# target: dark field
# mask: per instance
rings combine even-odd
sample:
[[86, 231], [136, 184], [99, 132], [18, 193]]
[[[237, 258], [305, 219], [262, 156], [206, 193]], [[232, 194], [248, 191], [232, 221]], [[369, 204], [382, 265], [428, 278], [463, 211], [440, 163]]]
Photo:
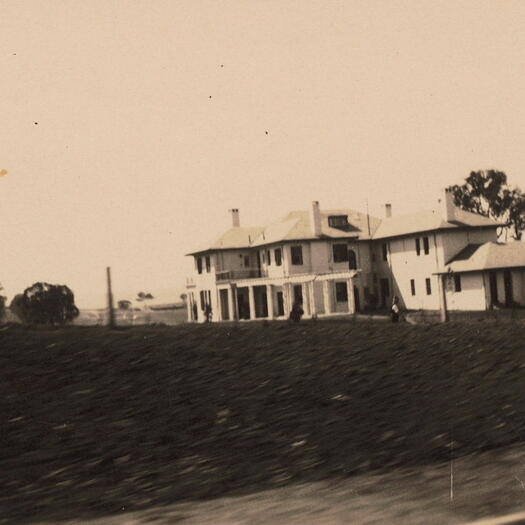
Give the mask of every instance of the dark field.
[[99, 327], [72, 327], [60, 330], [33, 330], [14, 325], [0, 330], [0, 472], [0, 523], [30, 523], [34, 521], [111, 515], [128, 510], [278, 487], [294, 482], [345, 478], [361, 472], [427, 464], [522, 441], [525, 434], [525, 362], [524, 325], [520, 323], [481, 323], [420, 326], [348, 321], [289, 323], [129, 328], [111, 332]]

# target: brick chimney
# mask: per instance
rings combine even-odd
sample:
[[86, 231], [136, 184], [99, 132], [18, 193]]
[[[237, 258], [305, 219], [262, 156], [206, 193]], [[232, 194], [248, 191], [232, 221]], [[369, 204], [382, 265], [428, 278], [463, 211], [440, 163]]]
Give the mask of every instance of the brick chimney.
[[314, 237], [320, 237], [322, 229], [321, 228], [321, 214], [319, 205], [319, 201], [313, 201], [310, 212], [310, 222], [311, 232]]
[[392, 216], [392, 206], [390, 203], [386, 203], [388, 204], [385, 204], [385, 217], [387, 218], [391, 218]]
[[444, 221], [450, 222], [455, 220], [456, 216], [456, 207], [454, 203], [454, 195], [451, 190], [445, 189], [443, 192], [441, 200], [442, 213], [442, 217]]
[[232, 220], [232, 227], [236, 228], [239, 227], [240, 227], [240, 222], [239, 209], [229, 209], [230, 212]]

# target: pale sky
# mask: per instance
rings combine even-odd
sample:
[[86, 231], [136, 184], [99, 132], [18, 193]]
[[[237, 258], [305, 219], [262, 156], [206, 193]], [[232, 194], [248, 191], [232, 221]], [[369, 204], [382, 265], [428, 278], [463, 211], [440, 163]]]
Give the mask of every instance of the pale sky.
[[432, 207], [444, 186], [460, 182], [473, 170], [495, 168], [506, 172], [511, 183], [525, 188], [525, 1], [298, 1], [0, 0], [0, 168], [9, 172], [0, 179], [1, 232], [0, 279], [9, 298], [38, 280], [69, 285], [74, 290], [79, 307], [105, 306], [105, 266], [112, 266], [115, 299], [131, 299], [140, 290], [153, 293], [161, 302], [177, 301], [192, 263], [183, 255], [217, 236], [231, 224], [227, 209], [239, 207], [242, 225], [261, 225], [318, 200], [323, 208], [351, 207], [365, 211], [368, 198], [371, 213], [382, 214], [384, 202], [392, 202], [394, 214]]

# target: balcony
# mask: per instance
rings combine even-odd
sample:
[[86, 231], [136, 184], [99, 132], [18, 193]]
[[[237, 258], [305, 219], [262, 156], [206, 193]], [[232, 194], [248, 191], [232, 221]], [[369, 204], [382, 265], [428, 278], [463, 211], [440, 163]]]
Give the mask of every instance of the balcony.
[[235, 280], [255, 278], [267, 277], [267, 271], [263, 270], [259, 268], [247, 268], [240, 270], [232, 270], [220, 271], [216, 273], [216, 281], [221, 282]]

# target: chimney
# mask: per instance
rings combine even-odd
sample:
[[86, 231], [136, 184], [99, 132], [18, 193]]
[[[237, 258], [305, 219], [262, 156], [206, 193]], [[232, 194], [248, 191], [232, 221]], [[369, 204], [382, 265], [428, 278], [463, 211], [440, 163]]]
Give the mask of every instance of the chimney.
[[236, 228], [239, 227], [240, 227], [240, 222], [239, 209], [229, 209], [230, 212], [232, 220], [232, 227]]
[[450, 222], [455, 220], [455, 211], [456, 209], [454, 201], [454, 195], [452, 191], [448, 189], [445, 189], [441, 200], [442, 212], [442, 216], [444, 221]]
[[317, 237], [321, 235], [321, 214], [319, 205], [319, 201], [313, 201], [312, 204], [310, 214], [310, 220], [311, 232], [314, 237]]
[[390, 203], [386, 203], [388, 204], [385, 204], [385, 217], [387, 218], [391, 218], [392, 216], [392, 206]]

